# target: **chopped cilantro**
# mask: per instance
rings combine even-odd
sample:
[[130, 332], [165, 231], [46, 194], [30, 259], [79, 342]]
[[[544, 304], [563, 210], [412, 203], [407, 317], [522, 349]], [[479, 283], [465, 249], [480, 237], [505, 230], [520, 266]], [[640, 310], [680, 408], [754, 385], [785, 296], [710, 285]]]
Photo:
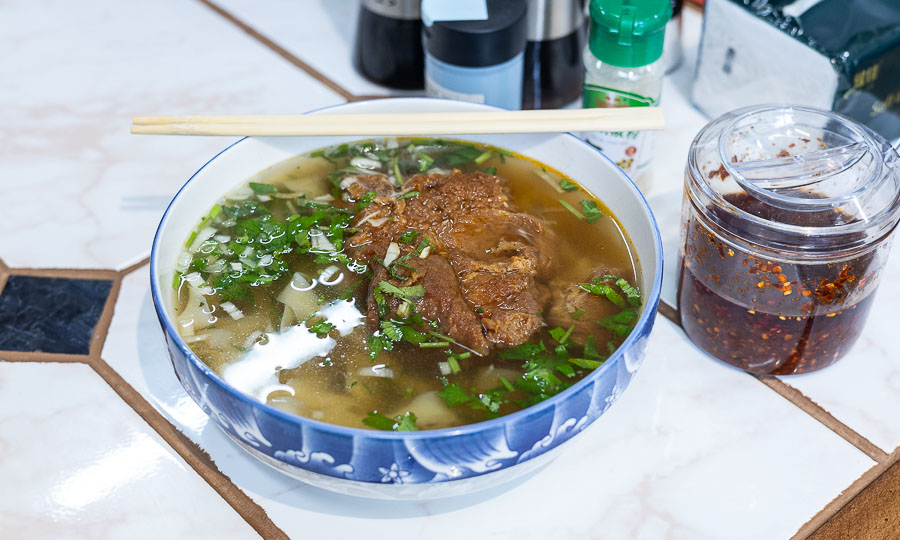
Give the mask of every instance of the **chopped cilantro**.
[[601, 217], [603, 217], [603, 213], [599, 209], [596, 204], [593, 200], [582, 200], [580, 204], [585, 217], [585, 220], [589, 223], [594, 223]]
[[424, 286], [420, 284], [406, 287], [398, 287], [385, 281], [380, 281], [378, 285], [377, 289], [387, 294], [390, 294], [403, 300], [409, 301], [409, 300], [423, 297], [425, 293]]
[[624, 278], [617, 278], [615, 283], [626, 295], [628, 303], [635, 307], [641, 306], [641, 299], [639, 291], [628, 283]]
[[575, 184], [566, 179], [561, 179], [559, 184], [562, 189], [566, 191], [576, 191], [580, 188]]
[[451, 408], [470, 402], [475, 399], [460, 385], [454, 383], [444, 384], [444, 388], [437, 393], [444, 401], [447, 406]]
[[587, 312], [583, 309], [579, 309], [574, 312], [571, 315], [572, 318], [577, 320]]
[[401, 330], [391, 321], [382, 321], [380, 326], [382, 331], [387, 338], [393, 341], [399, 341], [403, 338], [403, 334]]
[[386, 431], [396, 431], [399, 425], [396, 420], [376, 411], [371, 411], [366, 415], [368, 416], [361, 421], [366, 425], [375, 429]]
[[638, 317], [637, 313], [630, 309], [625, 309], [617, 314], [606, 317], [600, 320], [596, 321], [599, 325], [611, 331], [619, 337], [625, 337], [631, 332], [632, 328], [629, 324]]
[[394, 429], [397, 431], [417, 431], [418, 429], [415, 424], [416, 422], [416, 418], [415, 414], [411, 412], [407, 412], [405, 415], [398, 417], [399, 422]]
[[408, 230], [398, 238], [398, 241], [409, 245], [413, 245], [416, 241], [420, 233], [416, 231], [412, 230]]
[[582, 289], [596, 295], [605, 297], [618, 307], [622, 308], [626, 307], [625, 301], [619, 293], [614, 290], [611, 286], [600, 283], [595, 283], [593, 282], [589, 284], [577, 284]]
[[255, 194], [266, 195], [278, 192], [277, 187], [271, 184], [253, 182], [249, 182], [249, 186]]
[[584, 346], [584, 355], [589, 358], [597, 360], [601, 360], [605, 358], [597, 352], [596, 345], [596, 341], [593, 333], [586, 338]]
[[319, 338], [323, 338], [327, 336], [329, 332], [333, 329], [334, 325], [323, 318], [321, 321], [309, 327], [309, 331], [316, 334]]
[[594, 360], [578, 358], [569, 358], [568, 361], [574, 365], [587, 369], [593, 370], [599, 367], [603, 364], [603, 361]]
[[479, 169], [480, 172], [491, 175], [496, 175], [497, 171], [497, 167], [487, 167], [489, 168]]

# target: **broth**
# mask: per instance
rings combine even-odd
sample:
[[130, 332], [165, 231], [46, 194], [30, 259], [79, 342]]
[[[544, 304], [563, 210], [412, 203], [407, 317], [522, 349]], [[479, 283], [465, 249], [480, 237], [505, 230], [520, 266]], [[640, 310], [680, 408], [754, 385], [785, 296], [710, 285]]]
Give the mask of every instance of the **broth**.
[[[287, 160], [261, 173], [219, 201], [187, 239], [173, 282], [178, 329], [195, 354], [237, 389], [284, 411], [335, 424], [397, 430], [428, 429], [458, 426], [513, 412], [560, 392], [600, 365], [631, 330], [641, 308], [636, 284], [640, 271], [625, 234], [609, 210], [572, 180], [539, 163], [496, 147], [449, 140], [389, 139], [331, 147]], [[555, 259], [553, 275], [535, 280], [535, 297], [546, 299], [538, 317], [563, 324], [545, 324], [519, 345], [495, 341], [481, 351], [466, 345], [466, 339], [441, 332], [448, 322], [421, 317], [427, 293], [415, 271], [431, 257], [448, 257], [459, 277], [464, 272], [436, 238], [414, 230], [390, 240], [407, 254], [392, 261], [349, 256], [366, 247], [351, 245], [349, 239], [362, 230], [388, 229], [397, 216], [383, 216], [371, 208], [373, 192], [354, 200], [346, 185], [376, 172], [398, 189], [388, 197], [394, 209], [402, 199], [411, 207], [422, 194], [402, 190], [429, 173], [437, 186], [446, 179], [494, 182], [494, 175], [508, 180], [509, 216], [525, 216], [546, 227]], [[490, 308], [479, 307], [471, 291], [462, 288], [469, 309], [488, 327]], [[375, 270], [391, 277], [372, 281]], [[385, 313], [384, 297], [397, 309]], [[603, 315], [595, 321], [586, 320], [595, 312]], [[481, 176], [453, 176], [481, 172]]]

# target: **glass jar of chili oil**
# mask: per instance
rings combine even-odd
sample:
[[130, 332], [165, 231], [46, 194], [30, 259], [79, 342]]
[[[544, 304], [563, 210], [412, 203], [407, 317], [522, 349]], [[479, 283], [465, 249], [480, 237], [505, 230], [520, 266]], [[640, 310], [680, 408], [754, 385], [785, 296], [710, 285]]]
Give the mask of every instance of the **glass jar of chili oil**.
[[867, 318], [890, 247], [891, 236], [900, 216], [900, 159], [891, 145], [871, 130], [844, 116], [818, 109], [784, 106], [758, 106], [735, 111], [710, 122], [693, 141], [687, 161], [682, 220], [682, 241], [678, 301], [682, 326], [690, 338], [700, 347], [719, 360], [754, 373], [779, 375], [804, 373], [824, 368], [842, 357], [855, 343]]

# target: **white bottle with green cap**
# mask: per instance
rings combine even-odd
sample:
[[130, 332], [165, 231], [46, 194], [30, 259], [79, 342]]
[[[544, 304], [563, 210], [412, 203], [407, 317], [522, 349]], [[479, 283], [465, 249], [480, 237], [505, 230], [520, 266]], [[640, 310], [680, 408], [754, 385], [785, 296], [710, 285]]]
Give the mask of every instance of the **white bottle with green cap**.
[[[672, 11], [670, 0], [590, 0], [591, 20], [589, 42], [584, 52], [585, 78], [583, 104], [585, 108], [655, 106], [659, 103], [665, 65], [662, 59], [665, 28]], [[583, 134], [585, 140], [602, 151], [635, 180], [639, 187], [645, 187], [644, 181], [652, 155], [652, 141], [650, 132], [591, 132]]]

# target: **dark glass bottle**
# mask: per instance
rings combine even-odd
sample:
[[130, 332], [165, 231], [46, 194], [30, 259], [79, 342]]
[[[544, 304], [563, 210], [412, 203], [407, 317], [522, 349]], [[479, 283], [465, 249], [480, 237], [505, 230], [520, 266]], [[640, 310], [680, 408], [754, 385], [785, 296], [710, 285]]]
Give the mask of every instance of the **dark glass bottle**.
[[581, 96], [583, 80], [582, 52], [584, 47], [583, 0], [528, 0], [527, 41], [524, 60], [523, 109], [543, 109], [558, 108], [578, 100]]
[[400, 89], [420, 89], [424, 87], [423, 65], [424, 61], [421, 39], [420, 0], [361, 0], [354, 53], [354, 66], [367, 79], [377, 84]]

